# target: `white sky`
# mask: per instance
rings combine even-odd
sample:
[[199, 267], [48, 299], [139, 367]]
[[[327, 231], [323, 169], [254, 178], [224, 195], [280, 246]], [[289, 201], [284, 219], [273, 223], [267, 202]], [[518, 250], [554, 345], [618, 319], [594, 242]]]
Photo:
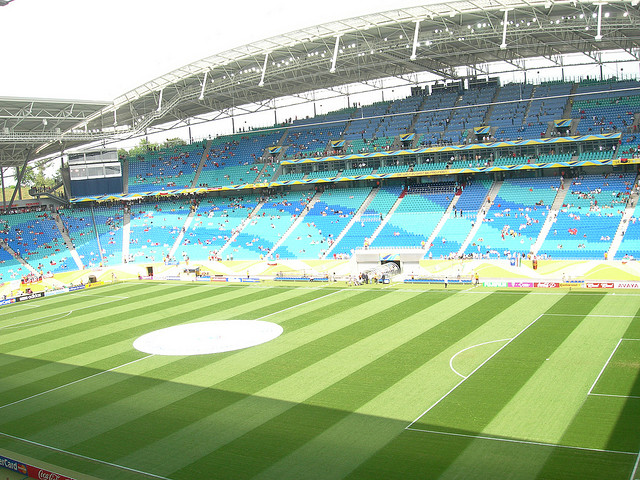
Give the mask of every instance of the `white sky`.
[[0, 96], [103, 100], [109, 101], [121, 94], [169, 71], [221, 51], [275, 35], [331, 21], [398, 8], [430, 3], [429, 0], [401, 0], [397, 3], [386, 0], [325, 0], [314, 2], [283, 0], [256, 1], [184, 0], [16, 0], [0, 9], [0, 29], [3, 39], [0, 57], [3, 73], [0, 77]]

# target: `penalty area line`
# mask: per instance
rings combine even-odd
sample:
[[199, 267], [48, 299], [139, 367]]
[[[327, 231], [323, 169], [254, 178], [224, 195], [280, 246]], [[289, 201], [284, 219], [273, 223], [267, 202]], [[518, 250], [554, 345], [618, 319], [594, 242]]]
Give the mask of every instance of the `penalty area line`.
[[163, 480], [172, 480], [170, 478], [125, 466], [79, 454], [55, 447], [30, 440], [9, 434], [0, 431], [0, 436], [28, 444], [40, 447], [74, 457], [90, 461], [91, 462], [100, 464], [135, 473], [152, 478]]
[[620, 339], [617, 343], [607, 360], [591, 386], [591, 387], [588, 392], [587, 395], [591, 395], [593, 390], [603, 373], [610, 361], [619, 347], [622, 341], [622, 339]]
[[509, 345], [524, 332], [541, 318], [545, 315], [541, 314], [531, 322], [506, 343], [484, 361], [477, 367], [466, 377], [462, 379], [421, 414], [408, 425], [405, 429], [409, 429], [431, 410], [441, 402], [477, 371], [496, 355]]

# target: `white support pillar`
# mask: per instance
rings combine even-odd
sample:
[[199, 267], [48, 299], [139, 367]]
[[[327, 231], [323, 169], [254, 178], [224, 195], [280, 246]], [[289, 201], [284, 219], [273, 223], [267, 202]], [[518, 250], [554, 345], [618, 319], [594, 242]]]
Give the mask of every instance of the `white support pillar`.
[[117, 110], [115, 108], [113, 112], [114, 122], [114, 127], [117, 126], [117, 112], [116, 114]]
[[205, 71], [200, 94], [199, 99], [200, 101], [204, 100], [204, 93], [206, 85], [208, 73], [208, 71]]
[[415, 61], [417, 57], [417, 53], [416, 55], [418, 44], [418, 38], [419, 34], [420, 22], [419, 20], [415, 20], [415, 26], [413, 42], [412, 54], [411, 55], [410, 60]]
[[162, 88], [159, 92], [159, 98], [157, 111], [160, 112], [162, 108], [163, 93], [163, 89]]
[[503, 29], [502, 38], [502, 42], [500, 46], [500, 50], [504, 50], [507, 48], [506, 39], [508, 20], [508, 15], [509, 9], [504, 9]]
[[597, 27], [597, 33], [595, 37], [594, 38], [595, 41], [601, 41], [602, 39], [601, 29], [602, 19], [602, 3], [597, 3], [598, 7], [597, 22], [598, 20]]
[[264, 86], [264, 81], [267, 65], [269, 53], [267, 52], [266, 51], [264, 60], [261, 74], [261, 78], [259, 84], [257, 85], [261, 87]]
[[337, 35], [333, 54], [331, 67], [330, 69], [330, 73], [335, 73], [336, 69], [337, 56], [338, 54], [339, 48], [339, 44], [341, 35]]

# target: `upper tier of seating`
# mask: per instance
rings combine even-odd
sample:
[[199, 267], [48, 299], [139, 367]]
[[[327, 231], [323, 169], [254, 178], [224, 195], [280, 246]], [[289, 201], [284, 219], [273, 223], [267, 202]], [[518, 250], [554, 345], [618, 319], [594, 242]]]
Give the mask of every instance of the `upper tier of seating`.
[[227, 186], [264, 181], [264, 175], [260, 175], [264, 167], [263, 163], [256, 163], [263, 155], [267, 148], [276, 145], [284, 133], [280, 130], [270, 132], [261, 132], [245, 133], [228, 136], [219, 137], [213, 140], [210, 150], [204, 161], [202, 170], [196, 182], [197, 186], [210, 187]]
[[170, 188], [191, 187], [206, 144], [201, 141], [189, 145], [148, 152], [135, 158], [128, 158], [128, 189], [129, 193], [142, 192]]

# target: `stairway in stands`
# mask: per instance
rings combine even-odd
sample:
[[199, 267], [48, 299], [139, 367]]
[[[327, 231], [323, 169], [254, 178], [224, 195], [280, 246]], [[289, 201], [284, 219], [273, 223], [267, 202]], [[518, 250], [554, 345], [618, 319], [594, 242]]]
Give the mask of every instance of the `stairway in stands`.
[[548, 213], [544, 224], [541, 229], [537, 239], [532, 248], [531, 252], [533, 255], [537, 255], [554, 223], [559, 210], [562, 206], [568, 190], [565, 186], [563, 182], [558, 190], [553, 203]]
[[[477, 233], [481, 226], [483, 221], [491, 207], [490, 205], [487, 209], [486, 204], [483, 205], [478, 212], [476, 218], [473, 228], [470, 231], [468, 235], [458, 251], [458, 256], [463, 255], [466, 249], [473, 239]], [[488, 195], [491, 200], [492, 204], [502, 185], [502, 181], [496, 181], [492, 185]]]

